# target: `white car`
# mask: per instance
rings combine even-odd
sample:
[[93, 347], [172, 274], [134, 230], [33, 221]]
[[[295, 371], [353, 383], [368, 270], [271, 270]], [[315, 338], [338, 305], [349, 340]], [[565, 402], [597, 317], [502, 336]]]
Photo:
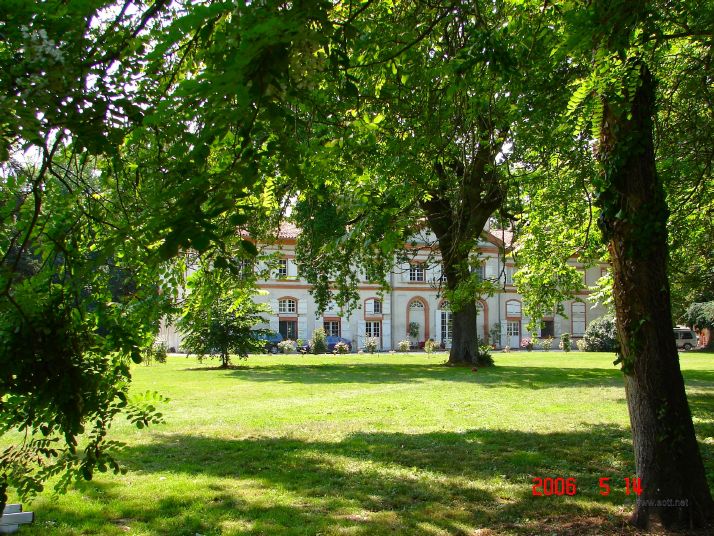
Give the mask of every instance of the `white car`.
[[697, 346], [697, 337], [694, 331], [689, 328], [685, 327], [678, 327], [674, 329], [674, 333], [676, 341], [676, 345], [678, 349], [690, 350]]

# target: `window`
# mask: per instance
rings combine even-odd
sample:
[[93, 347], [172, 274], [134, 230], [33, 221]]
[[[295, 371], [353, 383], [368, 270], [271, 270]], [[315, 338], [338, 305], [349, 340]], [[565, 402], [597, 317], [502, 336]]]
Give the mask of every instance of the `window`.
[[341, 322], [338, 320], [332, 320], [330, 321], [324, 321], [323, 326], [327, 336], [331, 336], [340, 337], [341, 332], [340, 330], [341, 326]]
[[365, 333], [366, 337], [372, 337], [381, 338], [381, 322], [377, 321], [367, 321], [365, 324]]
[[419, 264], [410, 264], [409, 281], [412, 282], [425, 282], [425, 271], [423, 266]]
[[586, 326], [586, 315], [585, 304], [580, 302], [574, 302], [571, 306], [571, 315], [573, 336], [580, 336], [584, 335]]
[[279, 259], [278, 261], [277, 278], [286, 278], [288, 275], [288, 260], [286, 259]]
[[441, 318], [441, 342], [445, 343], [450, 342], [452, 338], [453, 328], [453, 321], [451, 312], [447, 310], [443, 310], [440, 312]]
[[544, 338], [553, 337], [555, 336], [555, 331], [554, 320], [550, 319], [543, 319], [541, 325], [540, 336]]
[[419, 299], [413, 301], [409, 304], [409, 308], [410, 310], [414, 310], [418, 309], [422, 310], [424, 309], [424, 305]]
[[485, 264], [480, 264], [473, 268], [473, 273], [475, 273], [477, 277], [480, 281], [484, 281], [486, 279], [485, 270]]
[[281, 299], [278, 303], [278, 313], [281, 314], [291, 314], [289, 313], [295, 314], [297, 311], [297, 304], [296, 300], [292, 299]]
[[293, 320], [279, 320], [279, 332], [283, 337], [284, 339], [297, 340], [297, 321]]
[[506, 302], [506, 316], [512, 318], [521, 318], [521, 303], [515, 300], [511, 300]]
[[513, 285], [513, 277], [516, 270], [515, 266], [511, 265], [507, 265], [505, 268], [505, 284], [511, 286]]
[[366, 300], [365, 305], [365, 315], [369, 316], [378, 315], [382, 315], [382, 304], [381, 300], [375, 298], [371, 298]]

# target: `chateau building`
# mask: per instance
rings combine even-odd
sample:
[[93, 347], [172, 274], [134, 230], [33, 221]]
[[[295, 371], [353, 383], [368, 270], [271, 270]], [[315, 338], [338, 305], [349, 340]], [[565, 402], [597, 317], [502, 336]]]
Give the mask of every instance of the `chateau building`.
[[[427, 231], [415, 239], [416, 244], [411, 261], [396, 265], [389, 277], [390, 290], [382, 293], [378, 285], [362, 279], [358, 285], [359, 307], [351, 312], [342, 312], [334, 303], [320, 314], [310, 292], [310, 285], [300, 278], [295, 260], [295, 246], [299, 231], [294, 225], [286, 224], [281, 227], [276, 244], [264, 247], [265, 258], [273, 258], [270, 267], [262, 261], [257, 270], [264, 275], [258, 282], [258, 287], [266, 292], [255, 297], [255, 302], [268, 304], [272, 312], [264, 326], [281, 334], [283, 338], [309, 340], [314, 329], [321, 327], [330, 335], [339, 336], [352, 342], [353, 349], [363, 348], [367, 337], [377, 337], [380, 341], [382, 350], [396, 349], [399, 341], [408, 339], [413, 347], [422, 346], [425, 340], [431, 339], [449, 349], [452, 335], [451, 313], [448, 302], [443, 298], [441, 267], [437, 251], [432, 246], [436, 239]], [[524, 317], [522, 298], [513, 286], [513, 275], [517, 268], [509, 255], [511, 235], [507, 230], [485, 230], [477, 246], [482, 278], [490, 280], [498, 285], [499, 291], [478, 301], [477, 331], [479, 340], [501, 347], [519, 348], [522, 339], [552, 337], [557, 340], [561, 334], [567, 332], [576, 340], [584, 334], [587, 324], [605, 312], [601, 306], [590, 302], [588, 287], [603, 275], [604, 267], [585, 268], [574, 259], [569, 261], [583, 272], [583, 288], [575, 299], [563, 303], [566, 317], [555, 314], [541, 319], [541, 329], [533, 334], [527, 330], [528, 318]], [[160, 336], [170, 347], [180, 349], [180, 335], [169, 326], [163, 326]]]

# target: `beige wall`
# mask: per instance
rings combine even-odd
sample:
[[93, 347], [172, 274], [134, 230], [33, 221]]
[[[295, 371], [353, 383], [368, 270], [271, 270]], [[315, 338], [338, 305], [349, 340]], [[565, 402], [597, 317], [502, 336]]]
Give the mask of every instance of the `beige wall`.
[[[279, 319], [283, 317], [298, 320], [298, 338], [308, 339], [315, 328], [322, 327], [324, 319], [340, 318], [343, 337], [351, 340], [355, 349], [363, 345], [367, 322], [380, 322], [382, 350], [395, 349], [398, 342], [408, 338], [408, 323], [416, 320], [420, 325], [419, 337], [413, 343], [431, 338], [441, 343], [441, 302], [439, 283], [441, 272], [437, 257], [429, 249], [415, 250], [412, 261], [424, 267], [425, 282], [409, 281], [409, 264], [397, 266], [391, 276], [391, 289], [381, 297], [383, 308], [382, 313], [369, 316], [365, 308], [365, 300], [380, 298], [378, 287], [365, 282], [359, 286], [360, 302], [358, 308], [349, 314], [342, 314], [338, 309], [320, 314], [309, 292], [309, 286], [297, 276], [298, 271], [294, 261], [294, 245], [288, 244], [281, 247], [266, 248], [265, 253], [278, 255], [288, 259], [287, 277], [278, 278], [274, 269], [258, 285], [266, 293], [255, 297], [256, 302], [269, 304], [274, 312], [263, 326], [277, 331]], [[528, 319], [522, 314], [522, 299], [513, 285], [506, 285], [503, 291], [484, 299], [477, 323], [478, 336], [483, 340], [497, 322], [501, 322], [501, 333], [496, 342], [499, 347], [513, 343], [518, 339], [535, 336], [527, 330]], [[484, 262], [484, 277], [494, 279], [503, 275], [503, 265], [495, 246], [482, 241], [479, 245]], [[589, 294], [585, 289], [577, 298], [585, 302], [585, 325], [605, 313], [604, 309], [587, 302]], [[573, 333], [572, 318], [553, 315], [556, 340], [562, 332]], [[173, 328], [162, 324], [160, 336], [171, 347], [180, 348], [180, 336]], [[278, 312], [278, 301], [284, 298], [297, 299], [297, 312], [281, 316]], [[592, 286], [601, 274], [601, 267], [597, 266], [587, 269], [584, 282]], [[512, 300], [521, 303], [521, 318], [507, 317], [507, 303]], [[508, 338], [507, 325], [508, 321], [518, 323], [518, 337]], [[572, 300], [563, 303], [567, 315], [570, 316]], [[506, 266], [512, 265], [511, 259], [506, 258]], [[258, 263], [259, 268], [265, 268], [265, 263]], [[411, 307], [414, 302], [421, 305]]]

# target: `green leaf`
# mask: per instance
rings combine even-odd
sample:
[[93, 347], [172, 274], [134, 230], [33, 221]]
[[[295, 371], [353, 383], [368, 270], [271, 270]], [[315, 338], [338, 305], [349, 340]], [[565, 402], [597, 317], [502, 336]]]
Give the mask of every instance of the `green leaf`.
[[244, 239], [242, 239], [241, 242], [241, 247], [248, 253], [253, 256], [257, 256], [258, 254], [258, 250], [256, 246], [252, 241]]
[[130, 356], [131, 354], [131, 359], [134, 363], [138, 364], [142, 362], [142, 357], [140, 349], [138, 347], [134, 347], [131, 351]]

